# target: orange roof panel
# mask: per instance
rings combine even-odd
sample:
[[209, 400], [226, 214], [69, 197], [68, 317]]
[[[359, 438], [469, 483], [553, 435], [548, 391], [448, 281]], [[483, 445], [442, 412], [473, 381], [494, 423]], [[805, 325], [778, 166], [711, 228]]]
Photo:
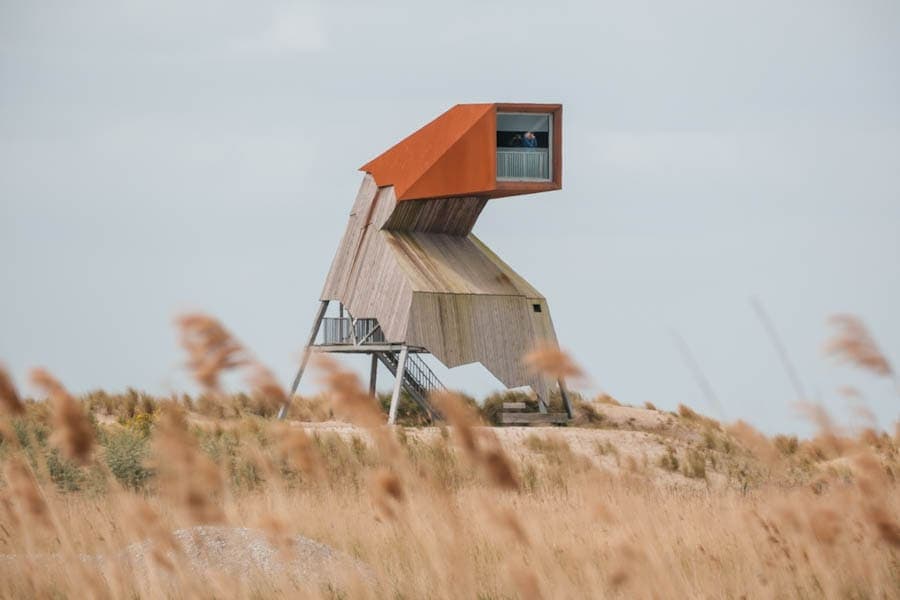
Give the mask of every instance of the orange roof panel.
[[[562, 186], [559, 174], [561, 147], [560, 105], [510, 104], [483, 103], [456, 105], [360, 168], [370, 173], [379, 187], [393, 185], [397, 201], [446, 197], [480, 196], [497, 197], [557, 189]], [[514, 112], [549, 112], [554, 114], [555, 141], [554, 146], [554, 177], [552, 182], [498, 182], [496, 176], [496, 115], [498, 110]]]
[[[446, 176], [447, 167], [439, 168], [430, 177], [426, 177], [440, 159], [475, 126], [484, 127], [485, 117], [493, 124], [494, 104], [467, 104], [455, 106], [360, 168], [372, 174], [379, 186], [394, 185], [397, 200], [417, 198], [461, 195], [456, 190], [460, 187], [472, 187], [459, 180], [449, 181]], [[474, 186], [483, 189], [492, 187], [493, 182], [486, 180], [481, 173], [480, 181]], [[491, 148], [481, 149], [478, 153], [481, 159], [490, 162]], [[467, 177], [468, 173], [457, 171], [456, 176]], [[414, 185], [417, 190], [414, 197], [409, 192]]]
[[495, 136], [495, 111], [488, 111], [476, 122], [431, 165], [398, 199], [416, 199], [456, 196], [473, 196], [487, 193], [494, 188], [496, 183]]

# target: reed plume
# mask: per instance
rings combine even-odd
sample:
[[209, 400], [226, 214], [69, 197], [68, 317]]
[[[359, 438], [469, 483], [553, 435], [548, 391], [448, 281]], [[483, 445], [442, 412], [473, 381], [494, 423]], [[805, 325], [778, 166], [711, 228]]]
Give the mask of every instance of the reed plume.
[[400, 458], [400, 449], [396, 439], [387, 426], [385, 416], [374, 398], [369, 394], [356, 374], [342, 368], [338, 362], [322, 354], [316, 354], [314, 358], [314, 365], [320, 373], [320, 379], [325, 387], [335, 415], [367, 430], [373, 438], [379, 451], [387, 462], [392, 463]]
[[155, 459], [153, 463], [160, 486], [160, 491], [167, 496], [195, 523], [215, 523], [224, 521], [224, 514], [219, 504], [224, 488], [224, 480], [218, 467], [198, 446], [196, 438], [190, 433], [184, 413], [176, 405], [165, 405], [153, 436], [153, 444]]
[[514, 510], [508, 507], [504, 507], [498, 508], [488, 504], [487, 509], [493, 515], [495, 524], [505, 531], [511, 534], [513, 538], [520, 544], [526, 547], [531, 545], [531, 541], [520, 518], [516, 514]]
[[18, 393], [10, 375], [4, 366], [0, 363], [0, 410], [11, 415], [20, 415], [25, 413], [25, 407]]
[[539, 580], [535, 574], [529, 566], [524, 564], [518, 564], [510, 567], [510, 577], [518, 592], [520, 597], [524, 600], [542, 600], [544, 596], [541, 591]]
[[[848, 438], [818, 406], [808, 409], [823, 433], [815, 440], [766, 435], [741, 422], [726, 428], [692, 410], [646, 412], [606, 398], [602, 409], [611, 419], [602, 430], [570, 426], [553, 431], [486, 427], [476, 406], [458, 394], [435, 394], [432, 399], [451, 426], [436, 428], [391, 428], [358, 377], [330, 361], [323, 368], [328, 399], [341, 416], [366, 430], [344, 423], [271, 423], [251, 413], [217, 418], [185, 411], [171, 402], [153, 399], [147, 420], [107, 412], [94, 424], [104, 463], [76, 469], [43, 443], [45, 417], [57, 419], [46, 403], [35, 403], [18, 419], [0, 419], [16, 428], [22, 447], [0, 442], [0, 597], [50, 597], [69, 594], [96, 597], [405, 597], [525, 598], [616, 597], [893, 597], [897, 582], [896, 557], [900, 544], [900, 503], [897, 486], [900, 433], [867, 430]], [[259, 404], [288, 399], [273, 374], [243, 349], [224, 360], [211, 360], [216, 376], [198, 380], [218, 388], [220, 371], [238, 368]], [[685, 469], [695, 453], [709, 474], [699, 480]], [[52, 397], [67, 394], [55, 378], [38, 377]], [[555, 360], [541, 363], [548, 374], [573, 373]], [[115, 485], [113, 476], [125, 483], [134, 470], [145, 472], [138, 485]], [[673, 469], [656, 461], [667, 450], [681, 461]], [[333, 576], [326, 564], [350, 567]], [[622, 416], [653, 417], [644, 424]], [[258, 407], [240, 394], [241, 407]], [[83, 403], [103, 412], [103, 402]], [[213, 347], [241, 347], [235, 340]], [[359, 572], [359, 582], [340, 577]], [[222, 341], [222, 328], [209, 337]]]
[[882, 505], [870, 507], [867, 515], [869, 519], [875, 527], [883, 540], [894, 548], [900, 548], [900, 525], [890, 513], [889, 509]]
[[50, 511], [39, 486], [31, 470], [20, 456], [5, 459], [4, 472], [4, 477], [10, 493], [11, 498], [19, 507], [22, 515], [29, 519], [28, 523], [35, 523], [46, 528], [52, 528], [52, 522]]
[[472, 462], [480, 467], [490, 483], [501, 489], [518, 490], [520, 483], [513, 467], [494, 432], [487, 428], [475, 429], [478, 419], [474, 410], [468, 406], [460, 395], [450, 392], [439, 392], [431, 394], [431, 399], [453, 428], [453, 433], [457, 443]]
[[405, 501], [406, 495], [401, 481], [397, 474], [385, 468], [380, 468], [374, 473], [371, 483], [371, 493], [376, 508], [381, 514], [390, 519], [396, 519], [399, 511], [399, 505]]
[[252, 358], [248, 365], [248, 373], [246, 379], [256, 403], [264, 409], [266, 413], [273, 413], [282, 406], [286, 406], [290, 401], [289, 396], [270, 369]]
[[180, 333], [180, 342], [188, 357], [187, 365], [196, 381], [209, 393], [216, 394], [221, 393], [220, 378], [222, 372], [247, 364], [248, 359], [245, 350], [219, 321], [207, 315], [199, 313], [191, 313], [178, 317], [176, 323]]
[[355, 424], [368, 429], [376, 428], [385, 423], [385, 418], [379, 406], [365, 388], [356, 374], [341, 367], [339, 363], [330, 357], [318, 353], [313, 360], [314, 365], [321, 374], [320, 379], [329, 394], [335, 414]]
[[830, 322], [837, 330], [833, 337], [825, 344], [825, 353], [880, 376], [889, 376], [893, 374], [893, 369], [887, 358], [882, 352], [867, 328], [860, 318], [853, 315], [842, 314], [830, 317]]
[[315, 480], [321, 478], [322, 474], [321, 458], [312, 438], [303, 428], [295, 427], [284, 424], [277, 424], [272, 430], [276, 441], [280, 459], [285, 461], [294, 468], [304, 473]]
[[53, 433], [51, 440], [65, 456], [81, 464], [86, 464], [90, 461], [95, 442], [93, 427], [88, 416], [79, 403], [69, 393], [59, 381], [44, 369], [37, 368], [31, 371], [31, 382], [49, 396], [52, 409], [53, 421]]
[[180, 334], [180, 342], [188, 357], [187, 365], [193, 377], [205, 391], [220, 402], [223, 394], [220, 378], [225, 372], [237, 369], [244, 370], [246, 384], [250, 389], [259, 414], [272, 414], [279, 408], [289, 403], [289, 396], [271, 371], [257, 359], [215, 318], [201, 313], [193, 313], [180, 316], [176, 321]]
[[568, 354], [561, 350], [555, 343], [543, 342], [526, 354], [523, 360], [527, 368], [532, 372], [546, 376], [554, 380], [563, 379], [580, 379], [583, 375], [583, 371], [571, 358]]

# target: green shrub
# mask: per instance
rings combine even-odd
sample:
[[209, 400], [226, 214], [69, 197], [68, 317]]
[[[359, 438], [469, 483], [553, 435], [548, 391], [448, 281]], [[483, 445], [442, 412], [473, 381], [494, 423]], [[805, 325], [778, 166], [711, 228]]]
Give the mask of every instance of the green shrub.
[[230, 480], [232, 487], [238, 490], [252, 490], [256, 489], [265, 481], [259, 463], [251, 456], [241, 455], [234, 460], [229, 471]]
[[665, 470], [673, 472], [679, 470], [679, 461], [672, 447], [667, 446], [665, 454], [659, 457], [658, 465]]
[[[49, 435], [49, 428], [44, 424], [27, 416], [20, 418], [16, 418], [12, 420], [12, 425], [20, 446], [30, 453], [46, 446]], [[38, 448], [34, 448], [35, 444]]]
[[704, 453], [696, 449], [692, 448], [687, 451], [682, 470], [682, 472], [686, 477], [706, 479], [706, 457]]
[[154, 418], [152, 413], [139, 412], [131, 418], [124, 421], [123, 426], [145, 438], [149, 436], [154, 422]]
[[57, 449], [52, 449], [47, 455], [46, 462], [48, 473], [52, 481], [60, 490], [68, 492], [73, 492], [81, 490], [84, 479], [84, 474], [78, 465], [62, 456]]
[[152, 414], [156, 411], [158, 400], [149, 394], [128, 387], [124, 393], [115, 393], [111, 394], [102, 390], [96, 390], [80, 396], [79, 400], [86, 405], [90, 413], [100, 413], [117, 417], [118, 421], [123, 422], [141, 413]]
[[799, 447], [799, 442], [797, 436], [789, 436], [780, 434], [773, 437], [773, 441], [774, 445], [782, 455], [789, 456], [794, 455], [797, 451]]
[[[397, 409], [396, 424], [404, 426], [422, 426], [427, 425], [430, 423], [428, 416], [415, 400], [404, 390], [401, 391]], [[386, 415], [389, 411], [392, 394], [378, 394], [378, 401], [382, 410]]]
[[147, 436], [138, 431], [126, 429], [107, 434], [105, 442], [105, 455], [106, 463], [112, 473], [121, 484], [131, 489], [141, 489], [153, 475], [152, 471], [144, 465], [149, 453], [149, 441]]

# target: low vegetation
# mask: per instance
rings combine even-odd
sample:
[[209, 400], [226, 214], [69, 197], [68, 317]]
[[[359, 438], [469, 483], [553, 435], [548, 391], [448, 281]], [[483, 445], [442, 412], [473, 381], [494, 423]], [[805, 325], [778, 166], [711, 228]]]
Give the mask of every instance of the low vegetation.
[[[46, 371], [34, 375], [42, 401], [23, 400], [10, 376], [0, 368], [0, 597], [230, 597], [413, 598], [782, 597], [895, 598], [900, 587], [900, 432], [842, 430], [819, 413], [820, 433], [811, 439], [764, 435], [744, 422], [724, 425], [681, 405], [675, 413], [627, 407], [606, 395], [592, 402], [576, 396], [576, 427], [524, 429], [490, 427], [506, 395], [490, 398], [481, 408], [468, 398], [446, 393], [433, 398], [447, 421], [436, 427], [423, 427], [414, 404], [405, 400], [400, 412], [408, 426], [385, 427], [383, 402], [372, 399], [356, 376], [325, 360], [316, 365], [326, 390], [318, 398], [289, 399], [267, 371], [216, 321], [196, 314], [178, 322], [191, 369], [203, 395], [158, 398], [133, 390], [74, 397]], [[365, 566], [321, 579], [293, 573], [189, 567], [173, 532], [200, 525], [258, 530], [286, 555], [293, 551], [283, 542], [300, 534], [344, 553]], [[226, 370], [246, 375], [248, 394], [224, 394], [218, 378]], [[547, 349], [534, 363], [551, 374], [571, 367], [563, 354]], [[279, 404], [291, 400], [291, 418], [281, 423], [270, 418]], [[138, 561], [121, 559], [125, 547], [148, 548]], [[883, 373], [887, 361], [865, 359]]]

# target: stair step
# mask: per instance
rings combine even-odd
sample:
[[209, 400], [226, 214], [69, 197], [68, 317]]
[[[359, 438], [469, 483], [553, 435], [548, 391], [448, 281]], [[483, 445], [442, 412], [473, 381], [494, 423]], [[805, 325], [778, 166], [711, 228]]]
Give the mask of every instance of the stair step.
[[526, 410], [526, 402], [504, 402], [502, 405], [503, 410], [509, 410], [513, 411], [518, 410]]
[[[428, 396], [432, 391], [445, 389], [444, 387], [424, 361], [413, 353], [407, 355], [406, 368], [403, 375], [402, 386], [413, 400], [433, 419], [439, 416], [428, 402]], [[375, 354], [396, 378], [399, 365], [399, 356], [392, 352], [385, 352]]]
[[507, 425], [554, 424], [567, 424], [569, 420], [567, 413], [541, 413], [533, 412], [529, 413], [501, 412], [499, 415], [501, 424]]

